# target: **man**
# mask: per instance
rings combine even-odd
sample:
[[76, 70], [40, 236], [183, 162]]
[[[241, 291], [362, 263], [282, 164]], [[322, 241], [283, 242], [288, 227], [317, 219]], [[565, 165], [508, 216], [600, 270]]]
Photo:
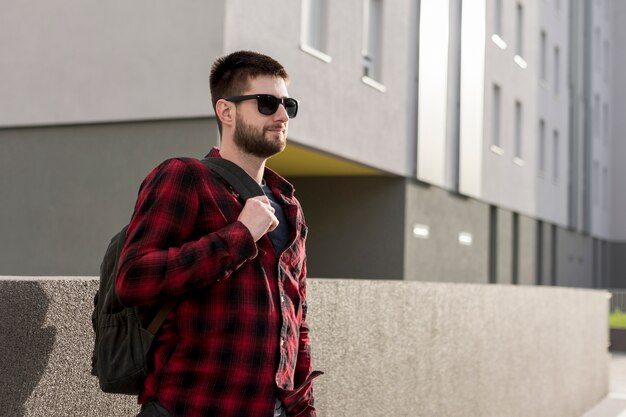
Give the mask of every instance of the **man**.
[[321, 373], [312, 371], [307, 323], [305, 241], [307, 230], [302, 212], [291, 184], [265, 166], [266, 160], [285, 149], [289, 118], [297, 115], [298, 101], [289, 98], [286, 85], [288, 76], [284, 68], [271, 57], [241, 50], [221, 58], [214, 63], [210, 77], [211, 97], [221, 135], [220, 148], [211, 150], [210, 156], [228, 159], [239, 166], [263, 187], [266, 195], [247, 200], [244, 206], [231, 188], [199, 161], [191, 159], [169, 159], [153, 170], [142, 183], [122, 254], [116, 284], [117, 295], [125, 306], [152, 306], [174, 298], [181, 299], [155, 338], [153, 370], [148, 374], [138, 400], [143, 407], [138, 417], [161, 416], [184, 417], [233, 417], [316, 416], [311, 381]]

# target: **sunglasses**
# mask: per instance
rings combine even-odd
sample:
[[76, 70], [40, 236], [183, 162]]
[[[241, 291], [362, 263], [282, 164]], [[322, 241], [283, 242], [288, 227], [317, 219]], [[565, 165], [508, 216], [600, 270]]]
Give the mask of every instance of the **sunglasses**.
[[295, 99], [291, 98], [278, 98], [272, 95], [266, 94], [256, 94], [252, 95], [247, 95], [227, 97], [225, 100], [236, 103], [247, 100], [256, 99], [259, 113], [266, 115], [272, 115], [277, 111], [280, 104], [283, 105], [289, 118], [295, 118], [297, 114], [299, 102]]

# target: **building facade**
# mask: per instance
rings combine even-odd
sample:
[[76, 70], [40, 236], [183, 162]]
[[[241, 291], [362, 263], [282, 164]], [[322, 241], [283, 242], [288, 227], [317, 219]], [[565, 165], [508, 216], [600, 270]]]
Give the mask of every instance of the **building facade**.
[[291, 75], [290, 94], [301, 101], [301, 113], [290, 124], [290, 146], [268, 164], [294, 182], [311, 230], [308, 240], [309, 276], [326, 277], [598, 287], [625, 287], [626, 221], [619, 215], [626, 207], [623, 163], [626, 147], [621, 139], [622, 82], [617, 75], [626, 62], [615, 45], [626, 35], [617, 23], [626, 10], [619, 1], [549, 0], [306, 0], [296, 1], [192, 0], [179, 5], [141, 0], [131, 4], [65, 0], [52, 6], [44, 2], [5, 4], [0, 43], [6, 52], [0, 59], [0, 189], [4, 202], [0, 207], [0, 275], [94, 275], [109, 238], [128, 221], [141, 180], [156, 164], [171, 156], [202, 156], [219, 141], [208, 93], [208, 75], [213, 59], [234, 50], [249, 49], [267, 53], [283, 63]]

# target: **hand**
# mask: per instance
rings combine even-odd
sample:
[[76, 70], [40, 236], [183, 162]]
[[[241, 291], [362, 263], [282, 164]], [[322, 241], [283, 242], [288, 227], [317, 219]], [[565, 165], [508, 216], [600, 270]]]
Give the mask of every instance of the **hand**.
[[274, 209], [266, 196], [259, 196], [247, 200], [242, 211], [237, 219], [248, 228], [255, 241], [257, 241], [265, 234], [272, 231], [277, 227], [279, 223], [274, 213]]

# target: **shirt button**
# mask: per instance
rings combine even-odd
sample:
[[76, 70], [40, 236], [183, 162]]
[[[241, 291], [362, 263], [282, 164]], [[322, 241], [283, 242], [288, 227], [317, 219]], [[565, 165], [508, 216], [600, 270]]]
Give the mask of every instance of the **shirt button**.
[[284, 346], [285, 341], [284, 338], [281, 337], [280, 345], [281, 347]]
[[285, 301], [284, 295], [281, 295], [281, 302], [284, 303]]

